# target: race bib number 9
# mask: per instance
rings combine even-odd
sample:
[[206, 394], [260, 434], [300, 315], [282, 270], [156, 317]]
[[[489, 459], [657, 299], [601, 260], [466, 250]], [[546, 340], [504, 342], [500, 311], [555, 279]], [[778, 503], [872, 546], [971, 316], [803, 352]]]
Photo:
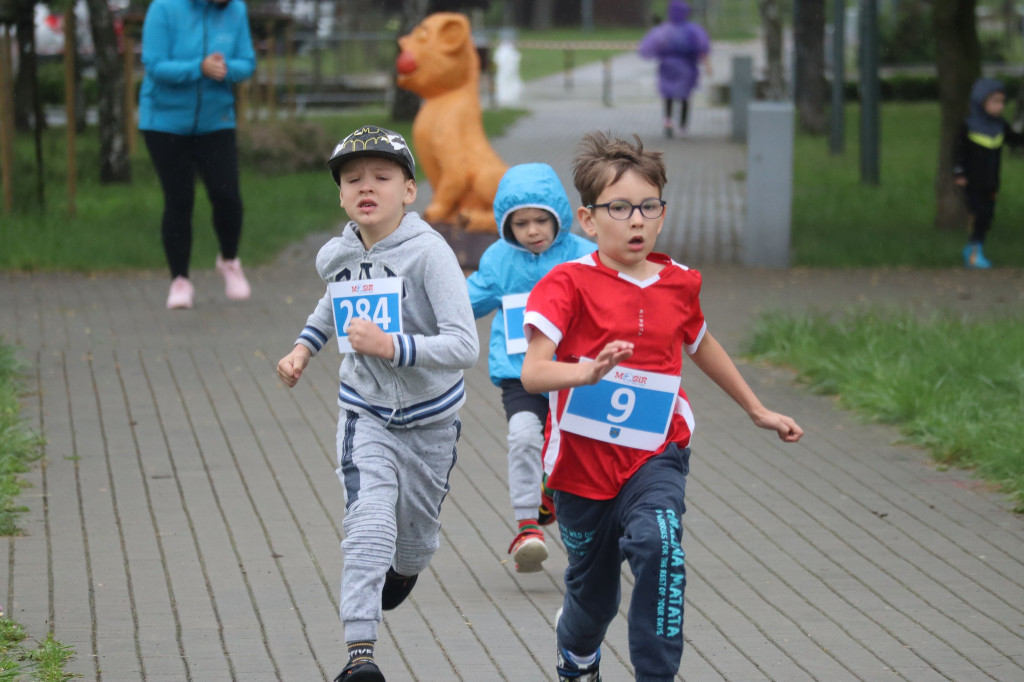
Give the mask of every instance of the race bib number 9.
[[675, 406], [680, 384], [680, 377], [617, 366], [596, 384], [576, 387], [570, 391], [566, 406], [559, 423], [562, 430], [604, 442], [646, 450], [655, 450], [663, 444]]
[[402, 277], [331, 282], [329, 286], [340, 353], [349, 353], [353, 350], [348, 339], [348, 325], [354, 317], [370, 321], [387, 333], [402, 333], [401, 299], [402, 285]]
[[502, 297], [502, 307], [506, 340], [506, 352], [511, 355], [526, 353], [528, 343], [523, 330], [525, 310], [529, 293], [521, 294], [511, 294]]

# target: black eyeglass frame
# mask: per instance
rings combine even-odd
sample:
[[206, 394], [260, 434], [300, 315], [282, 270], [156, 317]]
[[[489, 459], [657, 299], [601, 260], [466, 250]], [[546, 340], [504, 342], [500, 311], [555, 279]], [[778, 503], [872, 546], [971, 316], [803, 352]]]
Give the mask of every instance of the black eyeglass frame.
[[[626, 221], [631, 219], [635, 211], [639, 210], [643, 219], [654, 220], [663, 216], [667, 205], [667, 201], [663, 199], [657, 199], [660, 206], [660, 212], [655, 216], [649, 216], [643, 211], [642, 204], [654, 199], [653, 197], [645, 200], [640, 204], [634, 204], [624, 199], [618, 199], [608, 202], [600, 204], [590, 204], [586, 206], [587, 209], [606, 208], [609, 216], [613, 219], [621, 221]], [[625, 217], [617, 218], [612, 215], [610, 208], [611, 204], [621, 202], [630, 205], [630, 211]]]

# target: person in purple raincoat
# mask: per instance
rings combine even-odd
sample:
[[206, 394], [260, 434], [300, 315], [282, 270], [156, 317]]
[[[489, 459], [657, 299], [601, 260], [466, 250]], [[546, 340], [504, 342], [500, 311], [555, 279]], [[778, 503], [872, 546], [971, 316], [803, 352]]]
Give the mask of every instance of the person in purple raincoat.
[[689, 98], [699, 82], [699, 65], [703, 62], [710, 76], [710, 63], [706, 60], [710, 49], [710, 38], [702, 27], [689, 21], [691, 7], [682, 0], [671, 0], [668, 9], [668, 20], [652, 28], [641, 41], [638, 47], [639, 53], [644, 59], [659, 59], [658, 73], [659, 91], [664, 101], [664, 134], [671, 138], [675, 131], [672, 118], [674, 100], [680, 100], [679, 133], [685, 135], [689, 112]]

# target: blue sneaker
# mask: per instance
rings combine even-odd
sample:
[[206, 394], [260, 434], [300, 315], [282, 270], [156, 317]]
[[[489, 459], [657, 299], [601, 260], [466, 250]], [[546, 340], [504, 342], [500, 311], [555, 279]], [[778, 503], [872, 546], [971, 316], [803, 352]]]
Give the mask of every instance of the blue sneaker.
[[[563, 647], [558, 644], [557, 649], [557, 670], [559, 682], [602, 682], [599, 670], [600, 656], [600, 648], [595, 652], [593, 660], [586, 665], [581, 665], [577, 663], [574, 656]], [[555, 616], [555, 625], [556, 631], [563, 609], [559, 607]]]
[[557, 653], [557, 670], [559, 682], [601, 682], [601, 676], [599, 671], [600, 655], [600, 648], [595, 654], [594, 660], [587, 665], [580, 665], [576, 663], [572, 654], [559, 645]]
[[966, 267], [972, 269], [986, 269], [991, 268], [991, 263], [985, 256], [983, 252], [983, 248], [982, 244], [970, 243], [963, 249], [963, 255]]

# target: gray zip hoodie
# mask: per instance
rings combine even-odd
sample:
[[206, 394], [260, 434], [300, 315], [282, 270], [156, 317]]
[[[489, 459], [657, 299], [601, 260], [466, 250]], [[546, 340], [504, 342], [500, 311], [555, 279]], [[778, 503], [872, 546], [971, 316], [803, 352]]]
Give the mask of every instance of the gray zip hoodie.
[[[339, 237], [333, 238], [320, 249], [316, 259], [317, 272], [325, 282], [394, 277], [403, 277], [402, 310], [404, 334], [392, 334], [395, 353], [391, 361], [354, 352], [344, 355], [340, 368], [339, 406], [373, 416], [394, 426], [407, 428], [436, 421], [455, 413], [466, 399], [462, 369], [471, 367], [478, 359], [479, 343], [464, 276], [453, 252], [441, 236], [415, 213], [406, 213], [396, 231], [366, 250], [359, 237], [357, 223], [349, 221]], [[328, 343], [336, 343], [332, 300], [328, 289], [309, 318], [296, 343], [306, 346], [315, 355]]]

